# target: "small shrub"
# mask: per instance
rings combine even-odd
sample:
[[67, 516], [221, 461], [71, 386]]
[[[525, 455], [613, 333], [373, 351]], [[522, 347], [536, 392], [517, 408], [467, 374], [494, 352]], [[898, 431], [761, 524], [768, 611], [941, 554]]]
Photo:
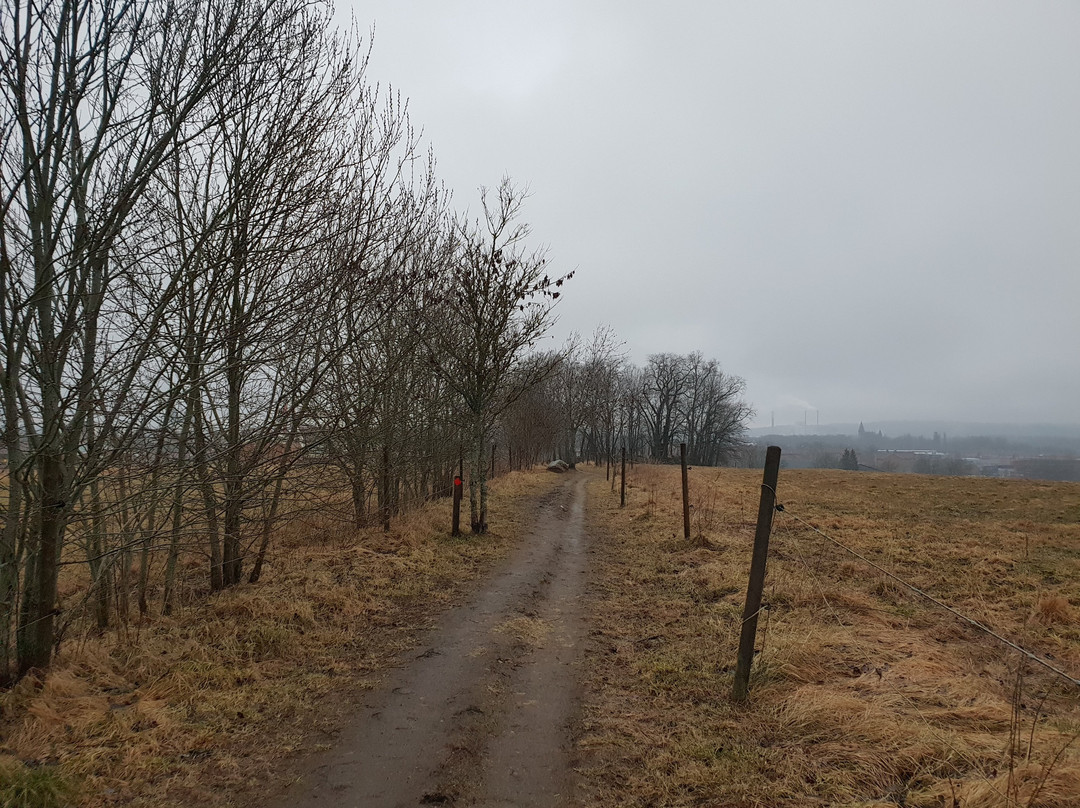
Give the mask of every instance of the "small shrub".
[[259, 622], [249, 627], [242, 635], [242, 642], [245, 657], [256, 660], [281, 657], [285, 654], [294, 639], [294, 631], [288, 626], [265, 622]]
[[0, 808], [62, 808], [71, 804], [76, 794], [76, 789], [69, 779], [56, 767], [46, 765], [29, 767], [18, 761], [8, 760], [0, 764]]

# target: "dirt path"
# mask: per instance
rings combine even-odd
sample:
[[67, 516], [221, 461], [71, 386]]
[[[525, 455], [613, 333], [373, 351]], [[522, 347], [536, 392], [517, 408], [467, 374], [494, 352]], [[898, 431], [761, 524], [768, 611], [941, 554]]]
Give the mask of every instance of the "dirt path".
[[570, 803], [572, 755], [570, 728], [578, 698], [577, 670], [585, 631], [580, 603], [585, 591], [586, 553], [583, 523], [586, 476], [575, 473], [542, 501], [533, 531], [469, 604], [449, 612], [425, 648], [393, 675], [385, 687], [371, 693], [357, 719], [340, 734], [334, 747], [316, 756], [301, 779], [280, 796], [279, 808], [362, 806], [366, 808], [431, 805], [478, 806], [564, 806]]

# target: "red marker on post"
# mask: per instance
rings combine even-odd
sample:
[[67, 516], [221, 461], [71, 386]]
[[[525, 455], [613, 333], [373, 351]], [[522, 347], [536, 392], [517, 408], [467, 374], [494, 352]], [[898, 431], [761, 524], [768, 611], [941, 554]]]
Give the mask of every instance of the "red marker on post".
[[452, 536], [456, 537], [460, 535], [460, 505], [462, 498], [462, 477], [455, 475], [453, 483], [453, 503], [452, 526]]

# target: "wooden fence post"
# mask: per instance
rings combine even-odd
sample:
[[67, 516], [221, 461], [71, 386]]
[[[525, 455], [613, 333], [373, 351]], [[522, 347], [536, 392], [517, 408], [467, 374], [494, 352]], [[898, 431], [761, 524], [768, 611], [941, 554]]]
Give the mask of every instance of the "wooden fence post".
[[688, 476], [687, 461], [686, 444], [684, 441], [680, 446], [682, 493], [683, 516], [684, 538], [689, 540], [691, 531], [690, 526], [690, 515], [688, 485]]
[[767, 449], [757, 524], [746, 601], [743, 614], [739, 647], [732, 694], [733, 700], [740, 701], [746, 698], [756, 639], [756, 630], [761, 604], [772, 519], [775, 505], [781, 450], [779, 446], [769, 446]]
[[460, 508], [462, 499], [463, 487], [463, 459], [459, 456], [459, 470], [453, 481], [453, 499], [452, 522], [452, 536], [457, 537], [461, 535], [460, 530]]

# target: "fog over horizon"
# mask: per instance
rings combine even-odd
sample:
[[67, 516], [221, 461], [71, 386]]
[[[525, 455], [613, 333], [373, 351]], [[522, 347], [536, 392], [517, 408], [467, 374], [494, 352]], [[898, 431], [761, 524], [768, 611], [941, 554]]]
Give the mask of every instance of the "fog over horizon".
[[350, 2], [338, 6], [338, 15], [376, 33], [367, 78], [408, 97], [411, 115], [459, 209], [478, 210], [476, 188], [509, 176], [532, 191], [523, 213], [556, 272], [578, 270], [559, 305], [559, 323], [543, 347], [558, 347], [569, 332], [610, 324], [639, 365], [650, 353], [699, 351], [745, 379], [756, 426], [802, 422], [804, 409], [828, 422], [915, 420], [1057, 424], [1080, 424], [1080, 124], [1080, 4], [1000, 2], [632, 3]]

